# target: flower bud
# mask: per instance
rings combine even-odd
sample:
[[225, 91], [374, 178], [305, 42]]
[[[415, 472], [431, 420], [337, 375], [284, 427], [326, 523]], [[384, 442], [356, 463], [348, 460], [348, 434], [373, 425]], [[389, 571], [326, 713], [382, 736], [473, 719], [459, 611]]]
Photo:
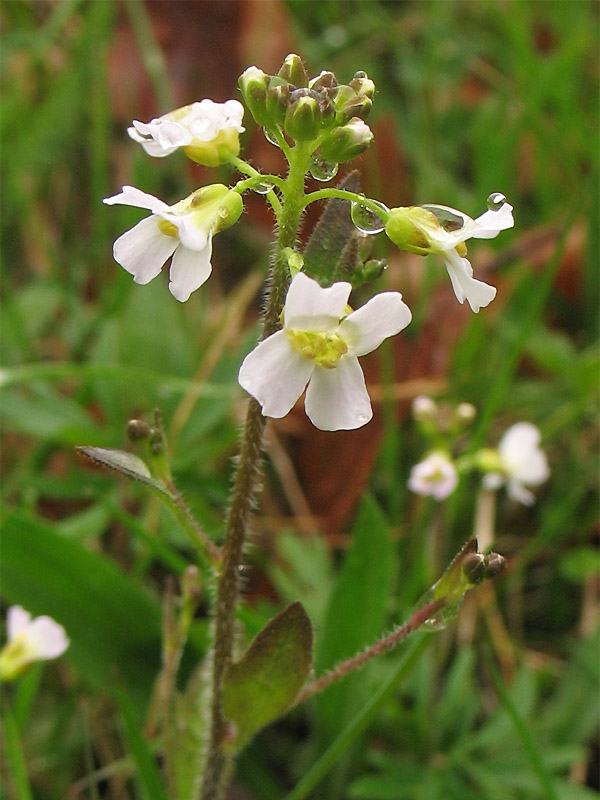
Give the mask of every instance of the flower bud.
[[137, 419], [130, 419], [127, 425], [127, 436], [132, 443], [148, 438], [150, 435], [151, 429], [147, 422]]
[[270, 122], [266, 106], [267, 93], [267, 89], [269, 85], [269, 76], [255, 66], [251, 66], [246, 69], [244, 73], [240, 76], [238, 83], [246, 105], [258, 125], [266, 125]]
[[469, 553], [464, 558], [462, 564], [462, 570], [469, 584], [475, 585], [480, 583], [487, 577], [486, 570], [486, 559], [487, 557], [480, 553]]
[[440, 230], [440, 226], [435, 215], [423, 208], [416, 206], [391, 209], [385, 230], [390, 240], [400, 248], [421, 255], [425, 255], [432, 252], [432, 238], [430, 234]]
[[230, 157], [237, 157], [240, 151], [239, 134], [237, 130], [232, 127], [228, 127], [221, 130], [215, 138], [210, 141], [204, 142], [195, 139], [191, 144], [181, 148], [188, 158], [197, 163], [209, 167], [215, 167], [228, 161]]
[[418, 421], [427, 421], [435, 419], [437, 415], [437, 404], [428, 396], [421, 395], [414, 398], [412, 405], [412, 411], [414, 418]]
[[335, 74], [332, 72], [323, 70], [317, 77], [311, 79], [308, 84], [309, 88], [315, 91], [328, 93], [337, 87], [337, 80]]
[[348, 118], [356, 117], [365, 120], [369, 113], [372, 107], [372, 100], [365, 95], [356, 95], [355, 99], [352, 99], [342, 108], [341, 113]]
[[289, 54], [285, 59], [277, 75], [297, 88], [304, 88], [308, 87], [309, 77], [301, 58], [295, 54]]
[[363, 95], [372, 100], [375, 90], [375, 85], [373, 81], [369, 79], [366, 73], [362, 71], [356, 72], [353, 79], [350, 83], [350, 87], [355, 90], [358, 95]]
[[295, 91], [291, 96], [292, 101], [287, 110], [284, 123], [286, 133], [293, 139], [297, 141], [311, 141], [318, 135], [322, 119], [322, 111], [316, 99], [308, 94], [304, 94], [294, 99]]
[[465, 402], [458, 405], [455, 411], [455, 416], [457, 421], [462, 424], [467, 424], [473, 421], [476, 415], [476, 410], [475, 406], [470, 403]]
[[343, 126], [335, 129], [324, 139], [321, 145], [321, 155], [327, 160], [343, 163], [352, 159], [363, 153], [371, 144], [374, 137], [369, 127], [361, 119], [355, 118]]
[[485, 578], [492, 578], [503, 572], [506, 567], [506, 558], [499, 554], [493, 552], [485, 556]]
[[268, 119], [267, 127], [279, 127], [283, 126], [291, 94], [290, 85], [286, 82], [276, 76], [271, 78], [267, 91], [266, 104]]

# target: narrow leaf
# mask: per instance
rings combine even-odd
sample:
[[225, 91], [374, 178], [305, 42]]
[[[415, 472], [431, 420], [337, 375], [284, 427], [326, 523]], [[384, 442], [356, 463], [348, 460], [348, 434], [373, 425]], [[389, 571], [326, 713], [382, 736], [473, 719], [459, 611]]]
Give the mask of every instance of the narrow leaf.
[[271, 620], [255, 638], [242, 658], [230, 666], [225, 677], [224, 692], [224, 709], [226, 718], [236, 726], [235, 750], [239, 749], [261, 728], [285, 712], [293, 702], [306, 680], [312, 664], [312, 625], [301, 603], [295, 602]]
[[163, 482], [152, 477], [149, 469], [144, 461], [136, 455], [126, 451], [88, 446], [80, 446], [75, 449], [90, 460], [106, 468], [117, 472], [144, 484], [159, 493], [174, 499]]

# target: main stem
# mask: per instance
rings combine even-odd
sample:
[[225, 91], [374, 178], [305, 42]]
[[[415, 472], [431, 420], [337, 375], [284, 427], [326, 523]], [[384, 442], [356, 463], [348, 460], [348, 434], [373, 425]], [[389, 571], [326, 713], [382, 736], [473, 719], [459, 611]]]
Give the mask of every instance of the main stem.
[[[224, 792], [233, 764], [233, 756], [225, 752], [224, 743], [230, 733], [223, 711], [223, 685], [226, 669], [232, 658], [235, 616], [239, 591], [239, 568], [258, 480], [261, 471], [263, 435], [266, 421], [258, 402], [251, 397], [248, 405], [239, 458], [227, 520], [225, 541], [222, 550], [222, 560], [218, 582], [214, 624], [214, 642], [212, 654], [212, 682], [210, 735], [202, 780], [201, 800], [218, 800]], [[288, 283], [288, 266], [283, 250], [295, 244], [303, 208], [304, 180], [308, 166], [308, 155], [297, 146], [290, 155], [290, 168], [283, 192], [283, 203], [278, 220], [278, 234], [268, 287], [268, 294], [264, 313], [262, 339], [266, 338], [278, 329]]]

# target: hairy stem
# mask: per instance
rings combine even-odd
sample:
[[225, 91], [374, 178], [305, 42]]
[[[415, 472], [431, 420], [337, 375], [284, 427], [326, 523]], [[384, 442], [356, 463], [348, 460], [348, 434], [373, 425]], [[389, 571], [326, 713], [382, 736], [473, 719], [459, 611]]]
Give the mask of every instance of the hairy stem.
[[351, 672], [364, 666], [371, 660], [385, 652], [402, 641], [411, 633], [420, 628], [422, 624], [445, 604], [445, 600], [440, 598], [429, 603], [416, 611], [408, 621], [396, 629], [390, 634], [384, 637], [365, 650], [339, 663], [329, 672], [308, 684], [300, 693], [296, 699], [294, 705], [298, 705], [314, 695], [321, 692]]
[[[218, 581], [214, 625], [214, 642], [212, 654], [211, 726], [202, 784], [201, 800], [217, 800], [221, 797], [232, 768], [232, 756], [227, 754], [223, 746], [228, 734], [228, 725], [223, 713], [223, 683], [227, 667], [232, 657], [235, 617], [239, 588], [239, 569], [249, 521], [261, 468], [263, 435], [266, 421], [258, 402], [252, 398], [249, 402], [239, 458], [227, 520], [225, 541], [223, 545], [221, 567]], [[290, 162], [290, 169], [283, 193], [283, 206], [278, 219], [278, 237], [270, 276], [267, 301], [263, 317], [263, 340], [278, 329], [288, 282], [287, 261], [283, 253], [285, 248], [294, 246], [303, 209], [304, 183], [308, 159], [306, 153], [295, 147]]]

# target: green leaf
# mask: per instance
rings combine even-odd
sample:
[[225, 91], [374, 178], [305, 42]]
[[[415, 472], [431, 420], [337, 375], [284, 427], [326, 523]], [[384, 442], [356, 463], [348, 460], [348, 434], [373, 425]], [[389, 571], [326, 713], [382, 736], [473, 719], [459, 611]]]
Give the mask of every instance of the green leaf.
[[301, 603], [294, 602], [271, 620], [255, 638], [242, 658], [230, 666], [226, 674], [223, 692], [225, 716], [236, 726], [235, 750], [239, 749], [261, 728], [285, 712], [293, 702], [305, 682], [310, 670], [312, 661], [312, 625]]
[[[357, 232], [351, 220], [350, 213], [350, 204], [346, 200], [332, 199], [327, 202], [324, 211], [306, 247], [304, 254], [304, 269], [305, 273], [326, 285], [331, 283], [336, 272], [341, 255], [344, 251], [349, 241]], [[358, 192], [360, 187], [359, 175], [358, 171], [351, 171], [338, 186], [351, 191]]]
[[143, 706], [147, 701], [160, 661], [160, 605], [133, 578], [122, 573], [115, 564], [101, 554], [88, 550], [77, 541], [65, 537], [56, 532], [56, 528], [23, 511], [14, 511], [5, 518], [2, 529], [2, 596], [9, 604], [20, 604], [34, 615], [49, 614], [64, 626], [71, 641], [70, 646], [63, 657], [72, 663], [90, 684], [104, 691], [115, 682], [112, 670], [116, 667], [133, 700]]
[[162, 481], [152, 477], [149, 469], [144, 461], [136, 455], [128, 452], [114, 449], [86, 446], [78, 446], [76, 450], [90, 460], [109, 469], [117, 472], [144, 484], [159, 494], [165, 495], [174, 501], [175, 499]]
[[140, 787], [142, 797], [146, 800], [168, 800], [161, 776], [156, 764], [154, 755], [149, 744], [142, 734], [142, 720], [138, 716], [129, 696], [122, 686], [118, 686], [116, 693], [124, 725], [124, 729], [129, 751], [136, 765], [135, 776]]
[[[394, 549], [389, 533], [389, 524], [376, 502], [371, 496], [367, 496], [362, 504], [355, 527], [352, 545], [343, 563], [330, 600], [324, 623], [316, 647], [316, 670], [318, 675], [332, 668], [337, 662], [354, 654], [377, 639], [385, 629], [385, 609], [391, 590], [395, 567]], [[316, 700], [319, 751], [323, 750], [332, 742], [365, 702], [372, 691], [365, 672], [354, 674], [334, 684]]]

